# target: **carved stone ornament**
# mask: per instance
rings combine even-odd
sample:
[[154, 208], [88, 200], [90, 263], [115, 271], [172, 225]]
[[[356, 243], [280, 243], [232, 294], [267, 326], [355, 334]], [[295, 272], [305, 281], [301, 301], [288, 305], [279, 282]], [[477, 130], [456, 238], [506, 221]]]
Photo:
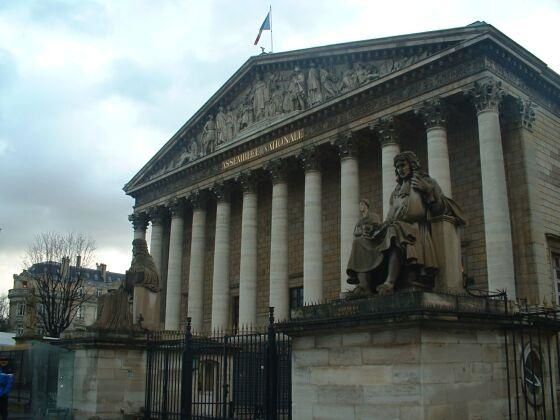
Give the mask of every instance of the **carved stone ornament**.
[[518, 107], [519, 115], [520, 120], [523, 127], [531, 131], [532, 131], [536, 116], [535, 110], [536, 108], [535, 104], [528, 100], [524, 100], [518, 99], [516, 102]]
[[166, 205], [170, 212], [172, 217], [178, 217], [182, 216], [185, 208], [185, 199], [183, 198], [174, 198], [169, 201]]
[[193, 190], [189, 195], [187, 199], [188, 202], [192, 209], [202, 209], [206, 203], [206, 195], [204, 191], [197, 190]]
[[283, 182], [285, 182], [287, 178], [287, 170], [288, 166], [286, 160], [280, 159], [276, 159], [267, 162], [264, 166], [264, 169], [270, 174], [273, 184]]
[[217, 104], [203, 119], [201, 123], [185, 132], [180, 146], [172, 148], [148, 174], [147, 179], [151, 180], [202, 157], [231, 142], [235, 141], [248, 129], [266, 120], [278, 119], [282, 116], [314, 107], [340, 95], [358, 88], [389, 73], [399, 70], [426, 57], [429, 53], [425, 50], [409, 56], [377, 58], [368, 60], [354, 61], [349, 57], [347, 61], [332, 63], [311, 61], [288, 68], [265, 71], [257, 69], [242, 88], [227, 103], [223, 101]]
[[241, 185], [243, 192], [248, 193], [255, 193], [258, 183], [258, 177], [254, 171], [243, 171], [236, 177], [236, 181]]
[[224, 181], [225, 182], [220, 182], [216, 183], [212, 186], [210, 190], [211, 192], [215, 197], [218, 202], [225, 201], [229, 201], [230, 198], [230, 194], [231, 186], [230, 182]]
[[149, 218], [151, 221], [152, 225], [161, 225], [166, 216], [166, 212], [165, 209], [161, 206], [156, 206], [154, 207], [149, 209], [148, 214], [149, 214]]
[[422, 106], [415, 110], [415, 114], [419, 115], [423, 120], [426, 130], [434, 127], [445, 127], [447, 123], [447, 108], [445, 102], [440, 98], [434, 98], [423, 102]]
[[149, 218], [147, 214], [143, 212], [139, 212], [141, 213], [134, 213], [128, 216], [128, 220], [132, 223], [134, 231], [135, 230], [146, 230], [149, 222]]
[[373, 125], [372, 124], [372, 129], [377, 132], [382, 147], [391, 144], [398, 144], [398, 136], [397, 131], [395, 128], [395, 122], [393, 117], [389, 116], [390, 117], [384, 117], [380, 119]]
[[335, 140], [334, 145], [336, 146], [339, 157], [342, 159], [350, 157], [355, 157], [357, 153], [357, 140], [353, 137], [351, 133], [349, 133], [340, 136]]
[[321, 161], [321, 152], [317, 146], [313, 146], [303, 148], [297, 157], [299, 162], [305, 171], [315, 171], [320, 169]]
[[489, 79], [482, 82], [475, 82], [472, 88], [466, 93], [471, 97], [477, 112], [490, 111], [498, 112], [499, 106], [504, 95], [504, 91], [502, 87], [501, 82], [493, 79]]

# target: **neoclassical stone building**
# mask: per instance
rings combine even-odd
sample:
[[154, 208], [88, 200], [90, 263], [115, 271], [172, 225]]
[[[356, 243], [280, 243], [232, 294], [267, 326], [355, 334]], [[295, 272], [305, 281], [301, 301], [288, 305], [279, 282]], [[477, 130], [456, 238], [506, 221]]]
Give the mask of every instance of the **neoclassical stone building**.
[[268, 306], [274, 306], [278, 320], [288, 317], [291, 306], [337, 298], [347, 288], [345, 271], [361, 197], [370, 199], [372, 210], [382, 216], [396, 182], [392, 158], [401, 150], [412, 150], [420, 157], [423, 167], [464, 210], [469, 222], [461, 234], [463, 274], [477, 286], [488, 290], [506, 289], [510, 298], [557, 300], [560, 257], [560, 77], [544, 63], [489, 24], [478, 22], [466, 27], [299, 50], [251, 57], [123, 188], [136, 201], [131, 219], [135, 237], [144, 237], [151, 224], [151, 252], [163, 276], [162, 313], [165, 329], [177, 329], [190, 315], [195, 331], [229, 327], [233, 324], [260, 324], [266, 321]]

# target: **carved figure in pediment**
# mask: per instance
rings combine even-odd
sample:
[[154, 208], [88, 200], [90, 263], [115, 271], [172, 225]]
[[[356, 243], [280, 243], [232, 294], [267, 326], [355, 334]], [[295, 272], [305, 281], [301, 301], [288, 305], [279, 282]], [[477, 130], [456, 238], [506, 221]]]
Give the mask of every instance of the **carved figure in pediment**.
[[321, 89], [319, 71], [312, 62], [310, 68], [308, 72], [307, 85], [308, 91], [308, 97], [309, 105], [312, 106], [321, 103], [323, 99]]
[[216, 137], [217, 145], [221, 145], [227, 141], [226, 116], [222, 106], [220, 106], [217, 114], [216, 115]]
[[337, 78], [326, 69], [322, 68], [319, 70], [320, 78], [320, 83], [323, 90], [323, 98], [328, 99], [335, 97], [339, 93], [337, 88], [338, 84]]
[[270, 106], [269, 116], [273, 117], [274, 116], [279, 115], [283, 113], [284, 90], [280, 84], [276, 83], [274, 86], [271, 97], [269, 102]]
[[183, 146], [182, 153], [179, 155], [178, 164], [177, 166], [181, 166], [198, 158], [199, 157], [198, 148], [197, 142], [193, 139]]
[[202, 131], [200, 139], [200, 143], [202, 147], [203, 152], [207, 154], [213, 152], [215, 148], [216, 136], [216, 125], [213, 116], [209, 115], [206, 123]]
[[254, 118], [256, 122], [265, 116], [265, 109], [270, 97], [268, 86], [259, 73], [257, 73], [256, 77], [256, 81], [253, 90], [253, 106]]
[[349, 67], [344, 71], [340, 85], [340, 93], [344, 93], [354, 89], [359, 85], [358, 77], [356, 71], [354, 67]]
[[290, 112], [296, 110], [301, 110], [305, 109], [306, 101], [305, 76], [303, 72], [296, 66], [291, 76], [286, 97], [284, 99], [283, 110], [286, 112]]
[[225, 134], [226, 142], [227, 142], [234, 138], [235, 133], [236, 135], [235, 126], [235, 117], [233, 109], [229, 106], [225, 115], [225, 128], [226, 136]]
[[253, 123], [253, 114], [252, 99], [248, 93], [244, 100], [240, 106], [239, 130], [240, 131], [247, 127]]
[[359, 85], [364, 84], [379, 77], [379, 72], [375, 66], [368, 67], [362, 63], [355, 63], [354, 67]]

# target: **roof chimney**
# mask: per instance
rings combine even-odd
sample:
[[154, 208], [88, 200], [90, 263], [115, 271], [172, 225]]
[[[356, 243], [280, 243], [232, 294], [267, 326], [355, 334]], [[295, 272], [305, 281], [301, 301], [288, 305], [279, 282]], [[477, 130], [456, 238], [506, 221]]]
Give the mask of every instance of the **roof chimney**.
[[102, 263], [98, 263], [100, 264], [97, 264], [97, 267], [100, 272], [100, 275], [104, 282], [105, 280], [106, 282], [106, 273], [107, 265]]
[[82, 256], [78, 255], [76, 257], [76, 267], [78, 270], [81, 266], [81, 257]]
[[66, 277], [69, 273], [70, 258], [66, 256], [64, 257], [62, 257], [61, 266], [60, 273], [61, 271], [61, 277]]

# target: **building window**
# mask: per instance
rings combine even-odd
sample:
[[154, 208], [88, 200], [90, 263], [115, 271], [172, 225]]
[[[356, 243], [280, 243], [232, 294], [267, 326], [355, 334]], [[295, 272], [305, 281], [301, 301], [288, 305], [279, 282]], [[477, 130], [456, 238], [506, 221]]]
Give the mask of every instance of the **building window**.
[[77, 309], [77, 318], [81, 320], [84, 319], [84, 313], [85, 311], [82, 305], [80, 305]]
[[289, 303], [290, 307], [290, 311], [293, 309], [303, 306], [303, 288], [304, 287], [301, 286], [297, 287], [293, 287], [289, 289], [289, 296], [290, 300]]
[[554, 253], [552, 253], [551, 256], [552, 261], [553, 277], [555, 283], [557, 287], [557, 295], [558, 303], [560, 303], [560, 254]]
[[82, 297], [84, 294], [84, 292], [83, 287], [79, 287], [77, 291], [77, 293], [78, 297]]
[[25, 304], [23, 303], [19, 303], [17, 307], [17, 314], [18, 316], [22, 316], [25, 315]]
[[96, 289], [96, 296], [99, 297], [102, 295], [102, 289]]
[[201, 360], [198, 367], [197, 387], [199, 392], [213, 392], [215, 387], [215, 378], [216, 372], [217, 362], [212, 360]]
[[23, 288], [27, 288], [28, 286], [28, 282], [25, 280], [22, 281], [22, 286]]

